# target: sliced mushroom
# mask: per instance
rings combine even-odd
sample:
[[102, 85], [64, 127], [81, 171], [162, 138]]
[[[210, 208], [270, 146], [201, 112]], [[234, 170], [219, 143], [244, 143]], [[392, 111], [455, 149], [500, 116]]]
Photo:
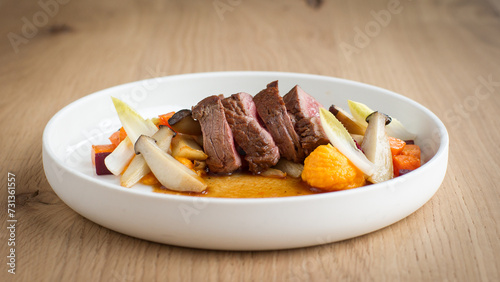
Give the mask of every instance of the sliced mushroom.
[[185, 134], [194, 135], [202, 135], [200, 123], [192, 118], [192, 114], [191, 110], [185, 109], [176, 112], [168, 121], [169, 125], [177, 132]]
[[177, 157], [181, 157], [186, 158], [190, 160], [197, 160], [202, 161], [208, 158], [207, 154], [203, 151], [201, 147], [191, 136], [182, 134], [177, 134], [172, 140], [172, 156]]
[[178, 161], [173, 157], [161, 149], [153, 138], [141, 134], [134, 146], [136, 154], [141, 154], [144, 158], [147, 164], [155, 176], [162, 185], [169, 189], [177, 191], [184, 191], [201, 192], [208, 187], [201, 177]]
[[284, 172], [278, 169], [272, 168], [268, 168], [258, 174], [261, 175], [259, 176], [274, 178], [286, 178], [286, 172]]
[[374, 112], [370, 114], [366, 117], [365, 121], [369, 124], [370, 120], [374, 115], [378, 114], [382, 115], [385, 119], [385, 124], [383, 125], [388, 125], [392, 122], [392, 118], [388, 115], [381, 113], [380, 113], [377, 111]]
[[[130, 163], [127, 168], [121, 176], [120, 181], [121, 186], [127, 187], [131, 187], [142, 179], [146, 175], [151, 171], [144, 158], [142, 155], [135, 155], [135, 156]], [[169, 152], [170, 148], [171, 140], [175, 133], [167, 126], [160, 126], [159, 130], [152, 136], [157, 142], [158, 147], [159, 147], [164, 151]]]
[[362, 144], [362, 143], [364, 136], [362, 135], [355, 134], [351, 134], [351, 136], [356, 143], [358, 144]]
[[352, 116], [347, 112], [338, 106], [337, 105], [333, 105], [331, 106], [330, 106], [329, 110], [344, 126], [350, 134], [363, 135], [365, 134], [366, 128], [365, 126], [362, 126], [356, 122]]
[[[366, 105], [362, 103], [353, 101], [348, 99], [349, 108], [354, 119], [359, 125], [363, 126], [367, 126], [366, 119], [368, 115], [375, 111], [371, 109]], [[386, 130], [388, 135], [397, 138], [404, 140], [410, 139], [414, 139], [416, 136], [412, 133], [407, 130], [400, 121], [393, 117], [391, 123], [387, 126]]]
[[301, 177], [302, 172], [304, 168], [303, 164], [296, 163], [283, 158], [282, 157], [274, 167], [276, 169], [280, 170], [284, 172], [292, 177], [297, 178]]
[[204, 161], [194, 160], [194, 168], [192, 168], [196, 171], [198, 171], [205, 170], [206, 166], [206, 161]]
[[381, 112], [374, 112], [367, 117], [366, 120], [368, 124], [362, 143], [361, 147], [366, 156], [375, 166], [374, 173], [367, 179], [373, 183], [379, 183], [393, 178], [393, 166], [391, 150], [386, 129], [386, 125], [390, 123], [391, 118]]

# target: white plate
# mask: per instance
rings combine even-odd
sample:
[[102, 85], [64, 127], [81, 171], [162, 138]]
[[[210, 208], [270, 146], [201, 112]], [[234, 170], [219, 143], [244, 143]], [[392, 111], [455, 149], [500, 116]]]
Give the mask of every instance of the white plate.
[[[264, 250], [303, 247], [333, 242], [359, 236], [379, 229], [405, 218], [426, 203], [436, 192], [443, 180], [446, 171], [448, 156], [448, 134], [442, 122], [430, 111], [416, 102], [387, 90], [356, 82], [324, 76], [275, 72], [220, 72], [180, 75], [139, 81], [106, 89], [79, 99], [59, 111], [48, 123], [43, 133], [43, 164], [48, 181], [58, 196], [72, 209], [95, 223], [124, 234], [156, 242], [189, 247], [228, 250]], [[408, 174], [383, 183], [345, 191], [313, 195], [281, 198], [247, 199], [204, 198], [153, 193], [150, 187], [138, 185], [130, 189], [119, 186], [119, 178], [112, 176], [95, 176], [91, 162], [90, 145], [107, 143], [107, 136], [121, 126], [109, 96], [114, 96], [124, 100], [139, 111], [144, 117], [151, 117], [171, 111], [190, 107], [206, 96], [217, 94], [229, 95], [241, 91], [256, 94], [274, 80], [279, 80], [279, 87], [283, 95], [297, 84], [327, 107], [333, 103], [347, 109], [347, 99], [363, 102], [373, 108], [398, 118], [405, 126], [418, 135], [416, 143], [421, 146], [425, 163], [422, 167]]]

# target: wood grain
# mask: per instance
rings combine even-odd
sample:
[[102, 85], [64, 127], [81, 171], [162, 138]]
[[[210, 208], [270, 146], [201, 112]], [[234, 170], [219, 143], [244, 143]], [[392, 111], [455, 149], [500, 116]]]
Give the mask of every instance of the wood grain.
[[[398, 1], [325, 1], [318, 7], [312, 7], [305, 1], [65, 1], [51, 17], [36, 1], [6, 1], [0, 2], [0, 126], [3, 135], [0, 145], [2, 183], [7, 183], [7, 171], [16, 174], [17, 196], [16, 275], [7, 274], [6, 258], [8, 254], [6, 224], [7, 188], [1, 189], [1, 220], [4, 225], [0, 238], [3, 260], [0, 281], [135, 281], [171, 280], [216, 281], [338, 281], [500, 281], [500, 145], [500, 119], [495, 117], [500, 109], [500, 12], [497, 5], [485, 0], [400, 1], [397, 10], [377, 29], [375, 16]], [[153, 243], [125, 236], [96, 225], [72, 211], [53, 192], [44, 175], [41, 156], [41, 139], [44, 126], [57, 111], [72, 101], [98, 90], [119, 84], [147, 78], [174, 74], [230, 70], [264, 70], [309, 73], [346, 78], [380, 86], [402, 94], [428, 107], [444, 121], [450, 133], [450, 152], [447, 176], [435, 196], [423, 207], [405, 219], [380, 231], [346, 241], [301, 249], [261, 252], [227, 252], [190, 249]], [[22, 36], [26, 21], [39, 23], [38, 29], [16, 45], [11, 42], [12, 33]], [[364, 41], [359, 41], [358, 29], [366, 32], [367, 26], [371, 35]], [[229, 8], [222, 13], [213, 4], [223, 3]], [[346, 43], [357, 49], [352, 55], [346, 52]], [[47, 21], [40, 15], [45, 11]]]

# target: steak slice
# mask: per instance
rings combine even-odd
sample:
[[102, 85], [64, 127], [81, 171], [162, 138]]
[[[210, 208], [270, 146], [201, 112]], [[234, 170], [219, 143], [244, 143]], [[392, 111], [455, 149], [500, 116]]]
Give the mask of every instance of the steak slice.
[[196, 106], [192, 108], [192, 116], [200, 122], [203, 138], [203, 144], [204, 150], [208, 157], [206, 162], [211, 172], [218, 173], [230, 173], [240, 168], [242, 161], [236, 150], [232, 133], [225, 116], [224, 108], [221, 101], [221, 96], [214, 95], [201, 100]]
[[275, 165], [278, 161], [280, 157], [279, 150], [274, 141], [270, 133], [259, 123], [256, 107], [251, 95], [247, 93], [241, 92], [221, 100], [225, 110], [225, 115], [237, 144], [245, 151], [245, 158], [248, 162], [250, 171], [254, 173], [259, 173], [268, 168]]
[[288, 113], [282, 98], [279, 94], [278, 85], [278, 81], [275, 81], [268, 84], [266, 89], [259, 92], [253, 99], [255, 103], [258, 114], [263, 121], [266, 127], [279, 149], [281, 156], [293, 162], [301, 162], [304, 158], [304, 154], [301, 146], [299, 137], [295, 130], [291, 119]]
[[297, 85], [289, 91], [283, 98], [285, 105], [294, 125], [296, 131], [300, 138], [300, 142], [306, 156], [310, 154], [314, 149], [320, 145], [328, 144], [329, 141], [322, 127], [319, 114], [319, 107], [323, 106], [311, 96], [304, 91]]

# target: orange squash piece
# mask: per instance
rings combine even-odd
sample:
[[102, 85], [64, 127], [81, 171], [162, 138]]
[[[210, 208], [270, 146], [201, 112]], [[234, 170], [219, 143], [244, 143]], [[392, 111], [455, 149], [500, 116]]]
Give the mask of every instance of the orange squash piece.
[[332, 191], [348, 189], [359, 187], [365, 185], [365, 180], [363, 172], [353, 165], [346, 157], [330, 144], [317, 147], [304, 161], [304, 169], [302, 173], [302, 180], [311, 186], [326, 191]]

